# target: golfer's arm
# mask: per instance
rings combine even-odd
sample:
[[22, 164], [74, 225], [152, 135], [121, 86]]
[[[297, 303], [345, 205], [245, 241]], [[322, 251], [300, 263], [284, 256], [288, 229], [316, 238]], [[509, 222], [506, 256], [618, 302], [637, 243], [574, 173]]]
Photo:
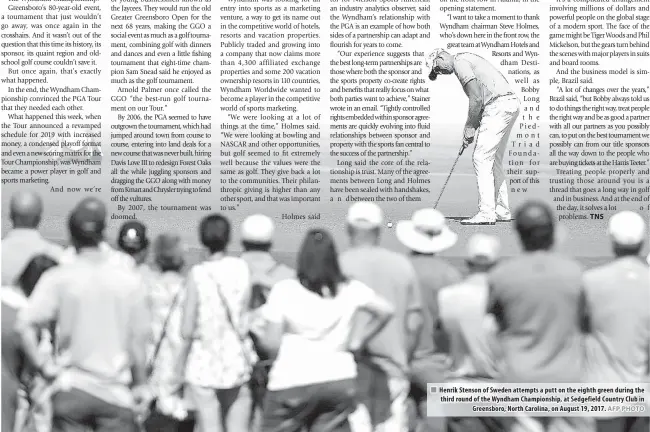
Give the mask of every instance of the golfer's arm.
[[465, 128], [475, 130], [479, 127], [481, 119], [481, 115], [483, 108], [480, 87], [476, 79], [472, 79], [463, 86], [465, 92], [468, 97], [469, 101], [468, 113]]

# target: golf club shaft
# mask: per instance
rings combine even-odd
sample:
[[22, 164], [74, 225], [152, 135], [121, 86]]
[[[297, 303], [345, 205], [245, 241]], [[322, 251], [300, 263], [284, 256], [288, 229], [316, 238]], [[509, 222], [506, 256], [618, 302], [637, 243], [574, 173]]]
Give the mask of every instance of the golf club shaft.
[[437, 208], [438, 205], [446, 187], [455, 168], [461, 155], [462, 155], [465, 149], [465, 145], [462, 145], [457, 156], [448, 176], [447, 177], [437, 200], [435, 203], [434, 208]]
[[449, 174], [446, 179], [438, 198], [433, 208], [437, 208], [441, 198], [448, 183], [457, 163], [462, 153], [462, 152], [458, 154]]

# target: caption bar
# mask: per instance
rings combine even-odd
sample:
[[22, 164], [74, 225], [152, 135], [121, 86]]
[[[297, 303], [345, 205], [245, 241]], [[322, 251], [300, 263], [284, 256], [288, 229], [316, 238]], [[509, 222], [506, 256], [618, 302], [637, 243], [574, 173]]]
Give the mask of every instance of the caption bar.
[[628, 384], [554, 384], [462, 383], [428, 384], [427, 415], [431, 417], [504, 417], [521, 415], [559, 417], [641, 417], [650, 416], [650, 383]]

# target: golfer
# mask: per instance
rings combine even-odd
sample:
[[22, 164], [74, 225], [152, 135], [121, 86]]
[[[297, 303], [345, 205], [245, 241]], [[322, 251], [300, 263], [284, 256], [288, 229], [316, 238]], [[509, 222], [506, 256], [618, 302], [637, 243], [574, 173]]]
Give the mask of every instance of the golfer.
[[520, 109], [520, 102], [504, 76], [493, 66], [480, 56], [469, 53], [460, 53], [454, 56], [442, 49], [436, 49], [426, 58], [426, 65], [430, 70], [429, 79], [434, 81], [438, 74], [455, 74], [461, 83], [469, 99], [468, 115], [464, 130], [463, 147], [466, 148], [475, 141], [476, 145], [473, 155], [473, 162], [476, 175], [479, 195], [479, 208], [476, 216], [460, 221], [466, 225], [492, 225], [498, 220], [511, 220], [506, 181], [503, 165], [503, 159], [509, 136]]

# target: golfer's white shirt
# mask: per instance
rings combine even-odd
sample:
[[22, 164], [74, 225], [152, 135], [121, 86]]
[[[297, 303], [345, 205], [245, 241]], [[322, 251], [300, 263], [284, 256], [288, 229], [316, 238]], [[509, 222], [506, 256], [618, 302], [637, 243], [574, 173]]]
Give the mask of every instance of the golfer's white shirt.
[[514, 94], [510, 85], [500, 71], [496, 69], [493, 65], [481, 57], [477, 55], [469, 53], [459, 53], [454, 58], [454, 70], [457, 77], [463, 86], [475, 78], [481, 89], [481, 101], [484, 107], [495, 99], [502, 96]]

